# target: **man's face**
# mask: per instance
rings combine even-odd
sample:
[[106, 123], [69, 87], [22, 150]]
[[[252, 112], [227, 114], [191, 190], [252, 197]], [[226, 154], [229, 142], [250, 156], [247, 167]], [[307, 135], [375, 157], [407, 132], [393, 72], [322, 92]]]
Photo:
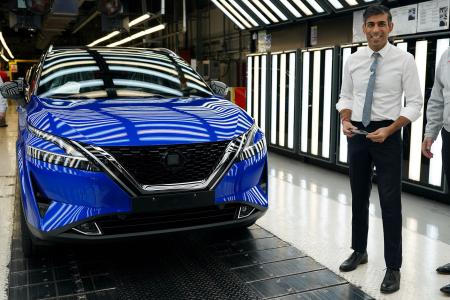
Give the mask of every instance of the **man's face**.
[[393, 30], [393, 23], [388, 23], [388, 14], [380, 14], [378, 15], [370, 16], [363, 25], [363, 32], [365, 33], [369, 46], [372, 50], [377, 51], [381, 50], [387, 42], [389, 33]]

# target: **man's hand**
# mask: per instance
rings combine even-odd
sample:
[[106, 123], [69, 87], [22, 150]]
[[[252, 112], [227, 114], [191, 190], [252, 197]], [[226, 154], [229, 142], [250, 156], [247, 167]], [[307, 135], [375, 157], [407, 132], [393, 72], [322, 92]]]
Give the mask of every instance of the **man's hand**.
[[433, 153], [431, 151], [431, 147], [434, 141], [432, 138], [426, 137], [428, 138], [424, 138], [422, 145], [422, 154], [429, 159], [430, 159], [433, 157]]
[[354, 136], [354, 133], [353, 135], [352, 130], [357, 129], [357, 127], [353, 126], [353, 124], [349, 121], [344, 120], [342, 123], [342, 128], [344, 135], [350, 138]]
[[375, 142], [379, 143], [383, 143], [393, 132], [392, 132], [391, 128], [387, 127], [382, 127], [373, 132], [369, 133], [366, 137], [372, 141]]

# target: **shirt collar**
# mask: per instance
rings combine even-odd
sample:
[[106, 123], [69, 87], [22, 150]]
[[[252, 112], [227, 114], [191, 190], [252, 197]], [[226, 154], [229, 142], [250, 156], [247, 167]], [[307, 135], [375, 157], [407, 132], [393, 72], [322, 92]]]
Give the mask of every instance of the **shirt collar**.
[[[384, 47], [379, 51], [378, 52], [382, 58], [383, 57], [387, 54], [387, 53], [389, 49], [391, 44], [390, 45], [389, 40]], [[368, 45], [367, 48], [367, 53], [370, 59], [370, 56], [371, 58], [374, 52]]]

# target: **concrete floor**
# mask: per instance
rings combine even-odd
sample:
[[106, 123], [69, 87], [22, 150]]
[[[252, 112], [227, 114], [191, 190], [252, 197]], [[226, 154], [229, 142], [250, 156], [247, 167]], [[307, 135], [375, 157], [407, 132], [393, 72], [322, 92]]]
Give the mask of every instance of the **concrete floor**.
[[7, 280], [9, 270], [7, 266], [10, 261], [13, 212], [13, 206], [15, 194], [16, 168], [15, 145], [17, 134], [17, 114], [14, 107], [8, 109], [6, 118], [9, 126], [4, 128], [0, 128], [0, 210], [1, 214], [0, 221], [0, 299], [7, 299]]
[[339, 271], [339, 264], [353, 252], [350, 248], [351, 234], [351, 196], [348, 176], [330, 171], [271, 153], [269, 161], [269, 182], [270, 192], [269, 196], [270, 210], [256, 223], [304, 252], [319, 262], [357, 286], [376, 299], [403, 299], [407, 300], [440, 299], [449, 299], [438, 290], [450, 282], [450, 276], [440, 275], [434, 271], [438, 266], [450, 262], [450, 206], [404, 193], [402, 197], [403, 211], [403, 261], [401, 285], [401, 291], [388, 296], [380, 293], [379, 288], [385, 273], [385, 266], [383, 252], [383, 232], [377, 187], [374, 186], [371, 197], [368, 249], [369, 263], [352, 272], [344, 273]]
[[[435, 272], [435, 268], [450, 261], [450, 206], [407, 194], [403, 195], [403, 228], [404, 261], [402, 272], [401, 291], [387, 297], [379, 293], [379, 287], [384, 275], [383, 241], [381, 216], [376, 186], [372, 192], [372, 202], [370, 208], [370, 229], [368, 245], [369, 263], [350, 273], [341, 273], [338, 269], [339, 265], [351, 252], [350, 246], [351, 230], [351, 195], [347, 176], [296, 161], [274, 154], [270, 154], [269, 164], [270, 190], [270, 208], [265, 216], [256, 223], [298, 248], [319, 262], [358, 286], [370, 295], [378, 299], [449, 299], [439, 292], [439, 288], [450, 282], [450, 276], [439, 275]], [[14, 108], [10, 108], [7, 117], [9, 127], [0, 129], [0, 205], [2, 216], [0, 220], [0, 299], [6, 299], [6, 289], [12, 229], [12, 214], [16, 168], [15, 159], [15, 143], [17, 132], [17, 116]]]

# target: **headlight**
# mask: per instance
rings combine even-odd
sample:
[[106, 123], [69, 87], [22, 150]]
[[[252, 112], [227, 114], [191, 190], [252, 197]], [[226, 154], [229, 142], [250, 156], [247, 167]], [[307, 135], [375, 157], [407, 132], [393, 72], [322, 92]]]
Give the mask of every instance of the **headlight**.
[[84, 170], [89, 171], [99, 171], [99, 169], [93, 164], [82, 154], [78, 151], [67, 141], [63, 139], [50, 134], [39, 130], [28, 125], [29, 132], [38, 137], [42, 139], [50, 142], [56, 145], [65, 151], [65, 154], [56, 153], [41, 149], [28, 145], [26, 149], [28, 155], [33, 158], [49, 163], [53, 164], [60, 165], [71, 168], [75, 168]]
[[239, 156], [239, 160], [245, 160], [258, 154], [267, 152], [266, 140], [263, 133], [259, 129], [255, 123], [244, 135], [244, 145], [242, 150]]

